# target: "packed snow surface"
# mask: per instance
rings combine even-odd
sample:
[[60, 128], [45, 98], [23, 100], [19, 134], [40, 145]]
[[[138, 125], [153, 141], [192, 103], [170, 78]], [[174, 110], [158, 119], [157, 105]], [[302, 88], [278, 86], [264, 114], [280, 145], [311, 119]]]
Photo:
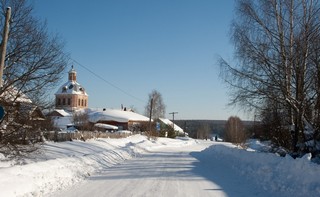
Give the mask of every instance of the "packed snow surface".
[[0, 153], [0, 196], [92, 196], [231, 196], [282, 196], [286, 197], [297, 196], [320, 196], [320, 166], [311, 162], [308, 156], [295, 160], [288, 156], [280, 157], [274, 154], [264, 153], [251, 149], [251, 151], [244, 150], [228, 143], [197, 140], [186, 138], [173, 139], [161, 138], [149, 140], [143, 135], [135, 135], [120, 139], [93, 139], [85, 142], [77, 141], [57, 143], [51, 142], [46, 142], [35, 152], [23, 159], [15, 160], [9, 160]]

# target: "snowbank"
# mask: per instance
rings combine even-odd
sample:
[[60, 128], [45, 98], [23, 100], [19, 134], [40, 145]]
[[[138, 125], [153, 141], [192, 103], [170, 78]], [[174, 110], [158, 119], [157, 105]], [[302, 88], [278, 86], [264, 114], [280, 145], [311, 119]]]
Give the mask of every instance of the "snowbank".
[[54, 191], [62, 189], [82, 180], [89, 176], [94, 172], [97, 172], [103, 168], [112, 166], [134, 157], [138, 157], [144, 152], [169, 145], [180, 147], [194, 142], [194, 140], [183, 140], [161, 139], [150, 141], [144, 136], [139, 135], [135, 135], [127, 138], [117, 139], [93, 139], [85, 142], [79, 141], [57, 143], [51, 142], [46, 142], [37, 153], [33, 153], [27, 158], [17, 161], [6, 161], [4, 156], [0, 154], [0, 186], [1, 196], [43, 196]]
[[[220, 142], [199, 141], [188, 138], [169, 139], [167, 138], [159, 138], [155, 140], [148, 140], [145, 136], [135, 135], [126, 138], [116, 139], [92, 139], [85, 142], [77, 141], [57, 143], [51, 142], [47, 142], [36, 152], [31, 154], [26, 158], [21, 160], [7, 161], [4, 156], [0, 153], [0, 186], [1, 196], [46, 196], [48, 193], [65, 188], [89, 177], [92, 173], [96, 173], [131, 158], [138, 157], [145, 153], [165, 148], [180, 151], [184, 150], [186, 146], [202, 143], [212, 143], [213, 145], [201, 152], [205, 162], [209, 159], [213, 161], [223, 161], [222, 163], [226, 165], [223, 169], [230, 170], [230, 166], [240, 176], [254, 181], [267, 191], [278, 192], [286, 196], [304, 196], [313, 197], [320, 196], [320, 166], [311, 162], [308, 157], [295, 160], [288, 156], [283, 158], [273, 154], [249, 151], [239, 149], [232, 144]], [[257, 144], [256, 148], [261, 148], [261, 144]]]
[[214, 159], [221, 159], [228, 160], [228, 164], [241, 175], [253, 180], [265, 189], [275, 192], [287, 193], [291, 196], [312, 197], [320, 196], [320, 166], [314, 163], [310, 162], [310, 158], [305, 157], [300, 159], [294, 159], [290, 156], [280, 157], [274, 154], [248, 151], [236, 148], [227, 147], [224, 143], [220, 145], [212, 146], [204, 151], [208, 157], [212, 157]]

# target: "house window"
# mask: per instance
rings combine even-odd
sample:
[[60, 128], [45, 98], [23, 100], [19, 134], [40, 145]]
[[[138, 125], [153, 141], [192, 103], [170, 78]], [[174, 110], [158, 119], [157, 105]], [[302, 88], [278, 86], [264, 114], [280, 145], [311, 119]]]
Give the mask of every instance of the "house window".
[[68, 105], [71, 105], [71, 100], [72, 99], [68, 98]]
[[62, 103], [64, 106], [66, 103], [66, 102], [65, 98], [63, 98]]

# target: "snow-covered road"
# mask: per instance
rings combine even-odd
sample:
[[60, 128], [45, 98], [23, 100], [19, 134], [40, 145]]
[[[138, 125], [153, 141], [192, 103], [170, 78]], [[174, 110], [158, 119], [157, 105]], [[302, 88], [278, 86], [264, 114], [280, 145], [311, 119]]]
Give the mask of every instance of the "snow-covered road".
[[278, 196], [261, 188], [254, 183], [235, 172], [231, 167], [229, 163], [224, 160], [214, 160], [206, 155], [203, 150], [212, 145], [212, 142], [204, 142], [181, 147], [164, 147], [156, 149], [139, 157], [134, 158], [112, 167], [107, 167], [92, 175], [84, 181], [77, 184], [67, 189], [52, 194], [52, 196], [72, 196], [77, 197], [84, 196], [88, 196], [92, 197], [97, 196], [121, 196], [125, 197], [130, 196], [190, 196], [194, 197], [197, 196], [201, 197], [208, 196], [238, 196], [259, 196]]
[[153, 197], [163, 196], [167, 197], [182, 196], [208, 196], [249, 197], [253, 196], [264, 197], [270, 196], [277, 197], [320, 197], [320, 165], [310, 162], [308, 154], [306, 157], [294, 159], [289, 156], [281, 157], [271, 153], [260, 152], [258, 147], [246, 150], [224, 142], [215, 142], [185, 138], [172, 139], [160, 138], [149, 140], [146, 136], [134, 135], [129, 137], [117, 139], [105, 138], [90, 139], [85, 142], [77, 140], [70, 142], [46, 142], [40, 146], [38, 151], [32, 153], [23, 158], [9, 159], [0, 154], [0, 196], [11, 197], [58, 196], [87, 196], [91, 197], [100, 196], [149, 196]]

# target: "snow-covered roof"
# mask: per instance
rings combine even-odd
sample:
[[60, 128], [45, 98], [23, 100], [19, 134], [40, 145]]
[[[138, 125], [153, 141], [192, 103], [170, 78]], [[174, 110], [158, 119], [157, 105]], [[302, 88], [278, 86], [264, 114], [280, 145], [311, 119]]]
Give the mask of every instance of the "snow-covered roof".
[[87, 94], [83, 86], [81, 86], [78, 82], [74, 81], [69, 81], [65, 83], [57, 90], [56, 95], [59, 94], [82, 94], [87, 95]]
[[129, 111], [118, 110], [112, 109], [106, 109], [102, 110], [92, 110], [89, 114], [89, 118], [90, 122], [94, 122], [104, 121], [108, 121], [123, 122], [123, 123], [131, 121], [138, 121], [136, 122], [145, 121], [149, 121], [149, 118], [139, 114]]
[[[88, 113], [89, 121], [93, 123], [96, 123], [100, 121], [112, 121], [125, 123], [130, 121], [134, 122], [149, 121], [149, 118], [148, 118], [144, 116], [130, 111], [126, 111], [110, 109], [106, 109], [102, 110], [103, 109], [96, 110], [92, 109], [88, 109], [88, 111], [80, 110], [79, 110], [75, 112], [82, 113]], [[69, 112], [62, 109], [55, 109], [54, 111], [62, 115], [62, 117], [54, 117], [53, 119], [56, 126], [60, 128], [66, 128], [66, 125], [71, 124], [72, 124], [72, 114]], [[113, 129], [117, 130], [119, 128], [113, 125], [103, 124], [95, 124], [95, 126], [104, 128], [109, 129]], [[109, 128], [106, 127], [109, 126]]]
[[100, 123], [93, 124], [95, 125], [93, 126], [97, 127], [105, 129], [110, 129], [117, 130], [118, 128], [118, 127], [113, 125]]
[[71, 114], [66, 111], [62, 109], [56, 109], [53, 111], [55, 111], [60, 114], [64, 117], [66, 117], [73, 116]]
[[179, 132], [180, 133], [184, 133], [183, 129], [177, 125], [175, 124], [173, 124], [174, 123], [168, 119], [163, 118], [159, 118], [160, 120], [161, 121], [165, 124], [169, 126], [173, 127], [173, 125], [174, 125], [174, 129], [174, 130]]
[[13, 102], [28, 103], [32, 103], [32, 101], [23, 93], [16, 88], [12, 86], [9, 86], [0, 96], [7, 102]]

